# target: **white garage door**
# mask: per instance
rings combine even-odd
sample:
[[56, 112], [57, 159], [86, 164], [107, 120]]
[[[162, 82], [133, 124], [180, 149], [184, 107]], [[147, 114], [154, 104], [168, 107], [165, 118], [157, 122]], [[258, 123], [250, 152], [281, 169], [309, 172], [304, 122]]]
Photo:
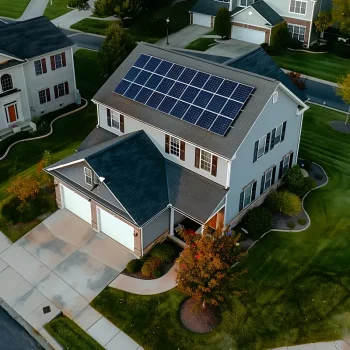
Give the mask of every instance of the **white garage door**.
[[90, 202], [82, 197], [71, 190], [64, 186], [61, 186], [62, 191], [61, 191], [63, 198], [63, 207], [72, 212], [76, 215], [90, 224], [91, 224], [91, 206]]
[[134, 228], [125, 223], [107, 212], [101, 209], [96, 209], [99, 210], [99, 230], [105, 234], [109, 236], [129, 249], [134, 251]]
[[265, 32], [242, 27], [232, 26], [232, 30], [231, 35], [232, 39], [234, 39], [253, 43], [257, 44], [261, 44], [265, 42]]
[[206, 15], [197, 13], [193, 13], [193, 24], [199, 25], [207, 27], [211, 27], [211, 16]]

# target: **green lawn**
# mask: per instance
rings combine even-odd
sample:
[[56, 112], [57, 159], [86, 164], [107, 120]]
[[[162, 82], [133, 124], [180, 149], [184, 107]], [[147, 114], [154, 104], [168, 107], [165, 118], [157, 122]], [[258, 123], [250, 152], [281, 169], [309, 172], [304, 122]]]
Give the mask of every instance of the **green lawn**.
[[16, 19], [20, 17], [23, 13], [30, 1], [31, 0], [0, 0], [0, 16], [2, 16]]
[[91, 304], [95, 308], [138, 342], [146, 349], [192, 349], [252, 349], [271, 348], [302, 343], [340, 339], [350, 327], [350, 276], [349, 272], [350, 240], [350, 222], [349, 218], [350, 200], [350, 136], [337, 133], [328, 126], [329, 121], [337, 119], [344, 120], [343, 114], [318, 107], [313, 107], [305, 114], [300, 156], [315, 161], [324, 167], [330, 177], [328, 185], [311, 193], [307, 198], [305, 206], [312, 219], [311, 227], [307, 231], [299, 233], [270, 233], [250, 251], [248, 256], [236, 269], [249, 268], [248, 274], [241, 276], [237, 282], [236, 288], [247, 293], [240, 297], [229, 295], [229, 306], [224, 307], [222, 324], [209, 335], [194, 335], [182, 328], [178, 318], [178, 307], [184, 296], [175, 290], [155, 296], [140, 296], [109, 288], [103, 291]]
[[283, 68], [300, 73], [333, 82], [338, 82], [343, 74], [344, 75], [350, 72], [350, 59], [342, 58], [330, 53], [322, 54], [315, 54], [303, 52], [285, 51], [278, 56], [274, 56], [273, 59]]
[[185, 49], [187, 49], [199, 51], [205, 51], [214, 44], [215, 44], [215, 40], [211, 38], [200, 38], [195, 40], [185, 47]]
[[78, 22], [71, 26], [72, 29], [80, 30], [80, 31], [88, 33], [92, 33], [106, 36], [107, 35], [107, 31], [110, 25], [116, 21], [109, 21], [99, 20], [88, 18], [87, 18]]
[[54, 319], [44, 326], [47, 331], [62, 345], [64, 349], [79, 350], [103, 350], [104, 348], [79, 327], [75, 322], [63, 316]]
[[68, 3], [68, 0], [52, 0], [52, 6], [50, 1], [49, 1], [45, 10], [44, 15], [45, 16], [52, 20], [65, 14], [73, 10], [67, 7]]
[[[79, 145], [97, 124], [96, 108], [90, 101], [89, 106], [83, 110], [75, 114], [66, 117], [58, 121], [54, 125], [54, 134], [46, 138], [39, 140], [22, 143], [15, 146], [11, 151], [8, 157], [4, 161], [0, 162], [0, 208], [4, 203], [10, 199], [7, 189], [10, 181], [17, 176], [23, 175], [27, 176], [36, 173], [36, 165], [41, 158], [44, 150], [50, 150], [56, 159], [61, 159], [73, 153]], [[97, 68], [97, 53], [92, 51], [79, 49], [75, 54], [75, 68], [77, 81], [77, 85], [83, 97], [89, 101], [101, 85], [104, 81]], [[14, 240], [19, 238], [29, 230], [34, 223], [23, 225], [22, 230], [15, 232], [4, 229], [4, 234], [8, 233], [10, 239]], [[2, 230], [1, 223], [0, 224], [0, 230]]]

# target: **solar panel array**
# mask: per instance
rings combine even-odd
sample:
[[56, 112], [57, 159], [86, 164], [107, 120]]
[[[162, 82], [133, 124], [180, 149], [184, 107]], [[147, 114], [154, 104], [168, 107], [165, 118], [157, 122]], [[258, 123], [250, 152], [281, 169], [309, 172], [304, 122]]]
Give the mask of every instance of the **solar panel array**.
[[142, 53], [114, 90], [116, 93], [165, 113], [220, 135], [224, 136], [238, 115], [255, 88], [177, 64], [148, 55]]

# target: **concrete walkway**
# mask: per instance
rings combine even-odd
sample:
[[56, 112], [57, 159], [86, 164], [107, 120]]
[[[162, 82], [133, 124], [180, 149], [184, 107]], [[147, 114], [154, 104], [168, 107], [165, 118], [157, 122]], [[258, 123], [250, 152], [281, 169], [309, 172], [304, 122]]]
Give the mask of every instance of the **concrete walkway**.
[[50, 0], [31, 0], [19, 20], [22, 21], [41, 16], [44, 14], [47, 5], [49, 1]]
[[345, 342], [342, 340], [337, 340], [339, 341], [329, 342], [323, 342], [306, 344], [294, 346], [289, 346], [272, 349], [270, 350], [350, 350], [350, 346]]
[[204, 52], [206, 54], [216, 55], [220, 56], [229, 57], [232, 59], [238, 58], [259, 47], [259, 45], [254, 44], [242, 41], [232, 39], [228, 40], [217, 40], [218, 44], [209, 48], [209, 49]]
[[177, 264], [175, 264], [169, 271], [167, 274], [157, 279], [151, 280], [143, 280], [131, 277], [121, 274], [109, 284], [109, 288], [110, 287], [122, 290], [131, 293], [141, 295], [150, 295], [159, 294], [170, 290], [176, 287], [176, 274]]

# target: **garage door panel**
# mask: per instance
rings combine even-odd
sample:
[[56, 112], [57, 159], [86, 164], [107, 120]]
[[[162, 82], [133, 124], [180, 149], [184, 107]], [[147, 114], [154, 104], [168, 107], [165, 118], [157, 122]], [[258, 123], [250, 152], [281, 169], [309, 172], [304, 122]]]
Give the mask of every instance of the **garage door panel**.
[[260, 44], [265, 42], [265, 32], [248, 28], [234, 26], [232, 27], [231, 38], [234, 39], [249, 42], [257, 44]]
[[63, 204], [64, 208], [65, 208], [73, 213], [82, 219], [90, 224], [91, 224], [92, 220], [91, 213], [91, 203], [87, 200], [68, 188], [64, 186], [61, 186], [63, 198]]
[[198, 25], [204, 26], [207, 27], [211, 27], [211, 16], [206, 15], [197, 13], [193, 13], [193, 24]]
[[121, 220], [110, 214], [104, 210], [98, 208], [99, 212], [99, 230], [103, 233], [115, 240], [129, 249], [134, 251], [134, 228]]

